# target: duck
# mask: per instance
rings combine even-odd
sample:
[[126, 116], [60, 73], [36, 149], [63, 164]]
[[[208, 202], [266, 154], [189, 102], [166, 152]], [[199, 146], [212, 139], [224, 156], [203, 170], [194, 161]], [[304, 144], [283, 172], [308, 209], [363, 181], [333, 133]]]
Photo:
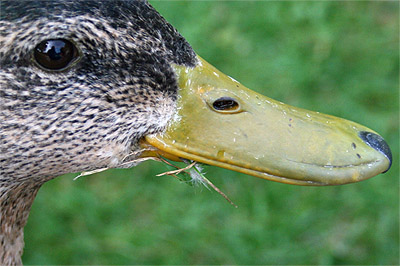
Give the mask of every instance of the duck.
[[147, 158], [163, 158], [174, 161], [192, 161], [224, 168], [265, 179], [288, 184], [310, 186], [340, 185], [361, 181], [388, 171], [393, 159], [389, 146], [377, 132], [351, 121], [287, 105], [250, 90], [234, 79], [222, 73], [195, 53], [190, 44], [145, 0], [107, 1], [58, 0], [54, 1], [1, 1], [0, 38], [0, 225], [0, 265], [22, 265], [21, 257], [24, 245], [23, 234], [31, 206], [40, 187], [46, 182], [66, 173], [92, 171], [100, 169], [133, 167]]

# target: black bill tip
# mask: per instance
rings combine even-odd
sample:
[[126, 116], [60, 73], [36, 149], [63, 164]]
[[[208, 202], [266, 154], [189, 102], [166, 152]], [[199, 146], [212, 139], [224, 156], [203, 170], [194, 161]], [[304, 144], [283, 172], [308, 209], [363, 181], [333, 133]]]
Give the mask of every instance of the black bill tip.
[[374, 133], [365, 131], [360, 131], [359, 134], [360, 138], [368, 145], [378, 151], [382, 153], [389, 161], [389, 166], [383, 173], [387, 172], [390, 168], [392, 164], [392, 154], [390, 149], [388, 145], [384, 139], [380, 136]]

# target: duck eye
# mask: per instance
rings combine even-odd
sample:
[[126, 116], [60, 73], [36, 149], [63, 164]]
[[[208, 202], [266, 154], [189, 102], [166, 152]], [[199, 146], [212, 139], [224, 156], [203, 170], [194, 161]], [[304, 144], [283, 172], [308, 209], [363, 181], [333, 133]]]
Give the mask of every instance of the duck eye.
[[214, 101], [212, 105], [215, 110], [220, 111], [236, 112], [239, 108], [239, 103], [234, 99], [230, 97], [221, 97]]
[[67, 40], [63, 39], [50, 39], [41, 42], [35, 47], [34, 52], [34, 59], [39, 65], [47, 70], [61, 70], [65, 68], [77, 59], [79, 55], [79, 53], [77, 49], [73, 43]]

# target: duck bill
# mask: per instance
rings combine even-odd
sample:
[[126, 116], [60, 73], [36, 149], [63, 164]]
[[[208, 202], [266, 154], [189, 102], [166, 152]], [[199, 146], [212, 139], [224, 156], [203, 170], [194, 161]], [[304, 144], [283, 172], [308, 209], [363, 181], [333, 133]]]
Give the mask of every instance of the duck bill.
[[367, 128], [347, 120], [290, 106], [266, 97], [248, 89], [233, 79], [225, 75], [199, 57], [199, 64], [194, 68], [175, 66], [180, 88], [176, 112], [165, 132], [146, 136], [142, 145], [154, 147], [153, 151], [145, 153], [142, 156], [161, 156], [178, 161], [182, 158], [220, 167], [278, 182], [300, 185], [335, 185], [356, 182], [372, 177], [387, 170], [390, 165], [390, 158], [383, 152], [364, 140], [363, 135], [370, 134], [383, 141], [381, 137]]

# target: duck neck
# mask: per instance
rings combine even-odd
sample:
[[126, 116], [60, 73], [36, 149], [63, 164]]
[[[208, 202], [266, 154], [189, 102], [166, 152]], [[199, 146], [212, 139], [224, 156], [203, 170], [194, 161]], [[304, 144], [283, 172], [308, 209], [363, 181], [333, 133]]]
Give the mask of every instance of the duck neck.
[[4, 181], [4, 179], [0, 179], [0, 257], [0, 265], [18, 265], [22, 264], [21, 257], [23, 250], [24, 243], [23, 236], [23, 229], [26, 224], [33, 201], [41, 185], [41, 184], [29, 182], [23, 182], [17, 183]]

